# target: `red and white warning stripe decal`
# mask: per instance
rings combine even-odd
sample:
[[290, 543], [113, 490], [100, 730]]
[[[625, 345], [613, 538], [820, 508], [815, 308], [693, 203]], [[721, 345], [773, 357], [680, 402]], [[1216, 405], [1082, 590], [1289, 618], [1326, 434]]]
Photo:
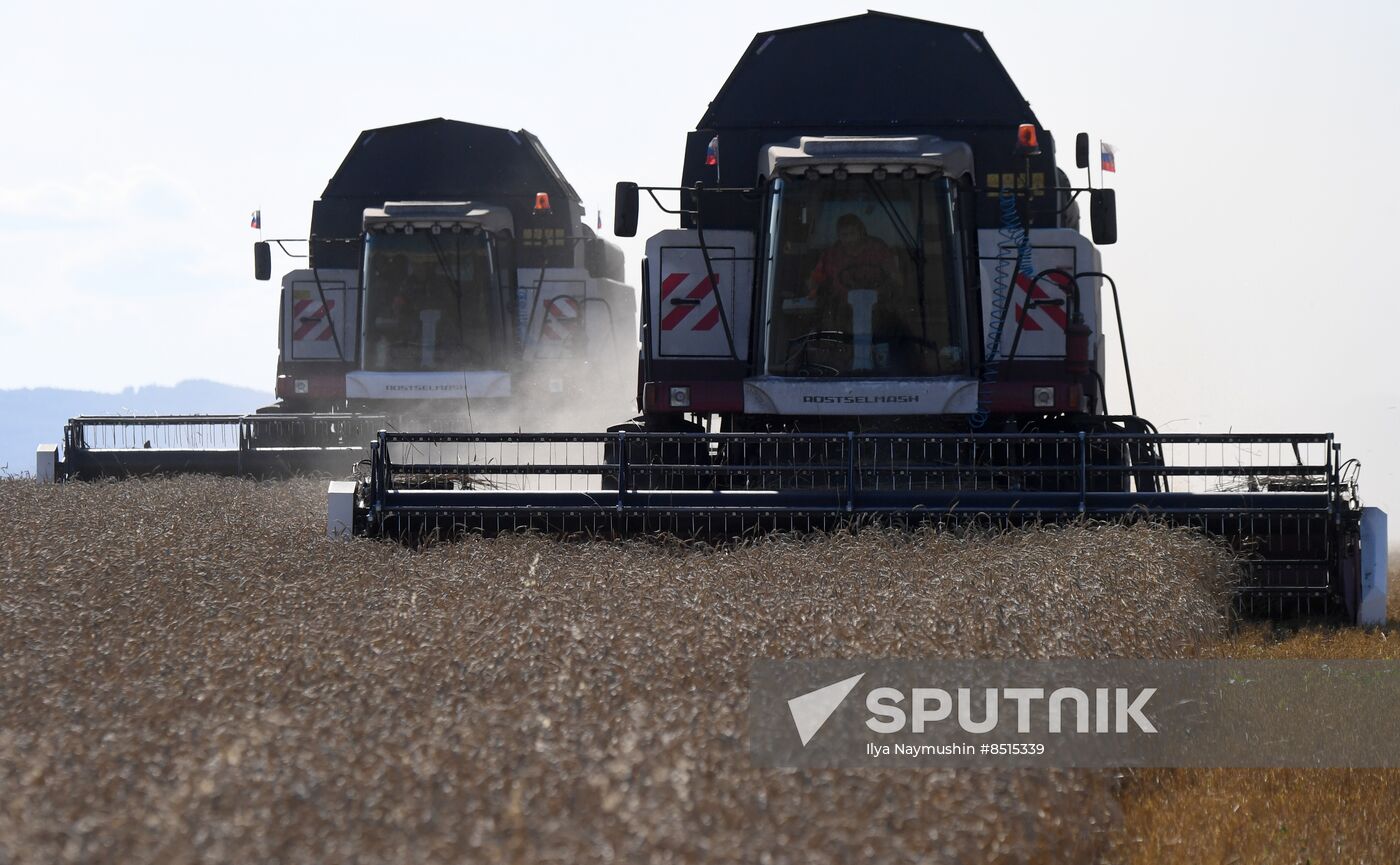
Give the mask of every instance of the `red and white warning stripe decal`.
[[[1051, 298], [1039, 281], [1032, 286], [1030, 277], [1018, 271], [1015, 278], [1015, 284], [1018, 289], [1014, 310], [1016, 320], [1026, 332], [1050, 329], [1065, 330], [1067, 323], [1067, 312], [1064, 304], [1048, 305], [1042, 302], [1060, 298]], [[1065, 274], [1053, 272], [1043, 277], [1063, 287], [1068, 287], [1069, 281]], [[1024, 299], [1028, 297], [1039, 302], [1028, 311], [1024, 307]]]
[[541, 338], [546, 340], [563, 341], [573, 332], [579, 322], [579, 305], [577, 299], [571, 296], [561, 295], [545, 300], [545, 319], [542, 327]]
[[[720, 312], [715, 289], [718, 279], [718, 274], [707, 276], [702, 274], [672, 273], [663, 278], [660, 293], [663, 313], [661, 331], [709, 331], [718, 324]], [[693, 276], [698, 277], [687, 289], [686, 285]]]
[[335, 300], [328, 300], [324, 306], [317, 299], [299, 299], [294, 302], [293, 311], [294, 330], [293, 339], [297, 341], [323, 341], [332, 340], [331, 313], [335, 304]]

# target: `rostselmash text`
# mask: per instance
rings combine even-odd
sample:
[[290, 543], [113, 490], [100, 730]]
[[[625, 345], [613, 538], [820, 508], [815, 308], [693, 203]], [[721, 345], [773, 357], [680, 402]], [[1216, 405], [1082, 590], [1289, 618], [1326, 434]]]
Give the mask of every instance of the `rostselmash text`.
[[461, 392], [464, 388], [459, 384], [387, 384], [382, 387], [386, 391], [427, 392]]
[[919, 395], [906, 394], [902, 395], [806, 395], [802, 398], [804, 403], [826, 404], [908, 404], [917, 403], [921, 400]]

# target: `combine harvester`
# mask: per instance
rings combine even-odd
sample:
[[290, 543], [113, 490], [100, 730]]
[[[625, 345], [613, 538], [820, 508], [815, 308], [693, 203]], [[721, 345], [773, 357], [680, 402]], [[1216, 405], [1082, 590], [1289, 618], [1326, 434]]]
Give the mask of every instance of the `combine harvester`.
[[[68, 422], [61, 454], [53, 444], [39, 448], [38, 476], [83, 478], [188, 471], [265, 477], [319, 471], [347, 477], [380, 429], [532, 429], [603, 425], [628, 407], [625, 396], [634, 386], [636, 299], [625, 281], [622, 252], [583, 224], [581, 199], [531, 133], [435, 119], [362, 132], [313, 208], [307, 266], [282, 276], [275, 405], [246, 416], [77, 417]], [[255, 244], [256, 278], [270, 279], [272, 244], [287, 252], [289, 240]]]
[[[600, 435], [379, 434], [369, 476], [331, 491], [331, 527], [400, 538], [435, 531], [502, 531], [525, 527], [609, 535], [658, 531], [723, 539], [764, 530], [821, 530], [864, 521], [1055, 521], [1145, 514], [1226, 537], [1249, 561], [1239, 606], [1258, 615], [1337, 615], [1367, 625], [1385, 620], [1386, 515], [1358, 502], [1356, 461], [1344, 460], [1331, 434], [1163, 434], [1137, 415], [1115, 283], [1101, 268], [1099, 247], [1117, 240], [1114, 191], [1075, 186], [1056, 166], [1054, 138], [1040, 123], [980, 32], [885, 14], [869, 14], [758, 35], [687, 140], [680, 188], [618, 186], [616, 234], [635, 234], [640, 191], [658, 203], [679, 199], [680, 227], [651, 236], [644, 265], [639, 417]], [[1117, 413], [1107, 404], [1105, 319], [1111, 298], [1131, 410]], [[1089, 165], [1088, 136], [1080, 134], [1075, 145], [1077, 167]], [[1079, 232], [1079, 205], [1087, 200], [1092, 241]], [[405, 449], [440, 453], [439, 460], [402, 459]]]

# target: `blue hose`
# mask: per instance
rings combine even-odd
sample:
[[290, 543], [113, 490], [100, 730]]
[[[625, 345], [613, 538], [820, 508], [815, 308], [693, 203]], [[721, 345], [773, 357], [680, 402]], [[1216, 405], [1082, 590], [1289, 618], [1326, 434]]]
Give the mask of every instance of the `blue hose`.
[[[994, 274], [990, 337], [986, 350], [977, 408], [971, 419], [971, 427], [975, 430], [981, 429], [988, 420], [990, 412], [990, 387], [998, 378], [1000, 348], [1012, 289], [1011, 260], [999, 254]], [[1018, 251], [1015, 269], [1030, 279], [1034, 274], [1029, 237], [1021, 223], [1014, 193], [1009, 188], [1003, 187], [999, 198], [1002, 222], [999, 232], [1002, 242], [998, 249], [1013, 245]]]

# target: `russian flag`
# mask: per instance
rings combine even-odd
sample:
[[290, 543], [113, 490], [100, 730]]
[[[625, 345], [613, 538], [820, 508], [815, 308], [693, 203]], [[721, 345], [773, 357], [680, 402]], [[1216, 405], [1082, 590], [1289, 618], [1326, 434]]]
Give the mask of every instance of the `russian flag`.
[[250, 228], [261, 229], [261, 221], [260, 210], [254, 210], [251, 215]]
[[1116, 173], [1115, 160], [1116, 148], [1108, 143], [1101, 141], [1101, 163], [1102, 171]]
[[603, 228], [603, 223], [600, 209], [597, 212], [597, 229], [600, 230]]

